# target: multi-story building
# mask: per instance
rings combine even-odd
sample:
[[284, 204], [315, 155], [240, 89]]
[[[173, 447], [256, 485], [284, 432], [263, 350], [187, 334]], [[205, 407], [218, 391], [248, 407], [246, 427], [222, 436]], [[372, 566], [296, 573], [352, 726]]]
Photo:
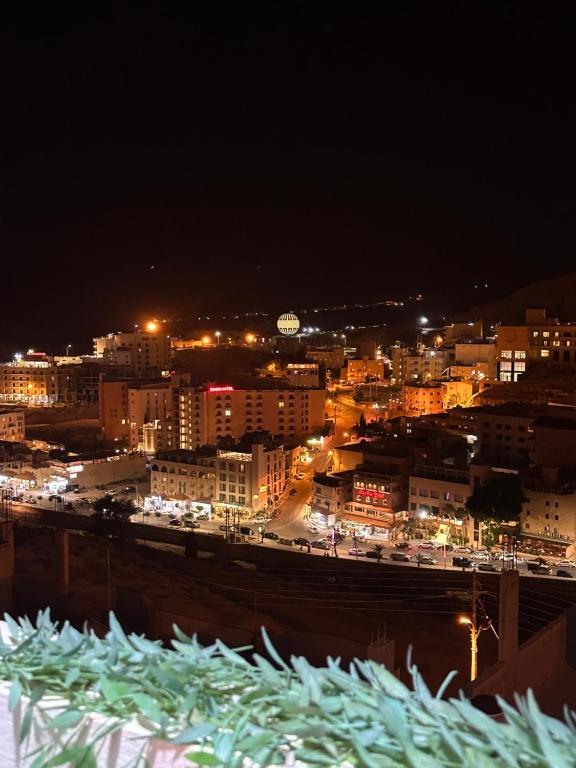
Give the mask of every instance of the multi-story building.
[[239, 439], [247, 433], [264, 430], [273, 435], [281, 435], [291, 438], [305, 435], [322, 428], [324, 423], [325, 389], [280, 387], [272, 388], [238, 389], [231, 385], [219, 385], [196, 387], [191, 385], [188, 376], [172, 376], [171, 385], [171, 409], [167, 428], [172, 447], [192, 449], [205, 445], [216, 445], [221, 438]]
[[398, 519], [406, 516], [407, 493], [404, 475], [387, 471], [387, 467], [378, 467], [374, 465], [364, 465], [357, 468], [353, 474], [352, 500], [346, 505], [342, 518], [351, 523], [356, 524], [362, 527], [372, 526], [384, 529], [390, 529]]
[[312, 500], [311, 507], [311, 517], [314, 521], [319, 515], [326, 524], [333, 524], [336, 517], [342, 517], [346, 504], [352, 500], [353, 476], [353, 471], [345, 471], [331, 474], [323, 473], [316, 473], [313, 478]]
[[494, 380], [497, 376], [496, 347], [494, 343], [486, 341], [472, 341], [468, 342], [459, 342], [454, 345], [454, 360], [451, 364], [450, 369], [451, 376], [479, 380], [485, 379]]
[[443, 331], [442, 336], [444, 344], [454, 344], [458, 342], [469, 341], [475, 342], [483, 338], [484, 333], [483, 324], [481, 320], [470, 322], [459, 322], [446, 326]]
[[25, 438], [25, 415], [23, 410], [11, 409], [0, 409], [0, 441], [23, 442]]
[[121, 442], [133, 449], [137, 448], [152, 453], [169, 447], [161, 437], [166, 434], [168, 407], [170, 401], [169, 380], [156, 380], [148, 381], [128, 379], [111, 380], [101, 379], [99, 396], [100, 424], [107, 440]]
[[410, 487], [409, 510], [412, 517], [425, 518], [429, 516], [437, 516], [448, 515], [462, 518], [466, 515], [465, 504], [472, 491], [469, 470], [456, 468], [441, 464], [416, 464], [410, 476]]
[[301, 387], [309, 387], [318, 388], [320, 385], [319, 363], [287, 363], [284, 374], [290, 386]]
[[369, 379], [375, 379], [380, 380], [384, 378], [384, 359], [370, 359], [365, 357], [361, 359], [348, 359], [346, 367], [341, 369], [341, 379], [350, 383], [357, 384], [365, 383]]
[[215, 508], [236, 508], [245, 515], [270, 509], [278, 500], [284, 490], [286, 479], [286, 470], [283, 446], [264, 435], [255, 435], [228, 448], [194, 451], [178, 449], [174, 451], [160, 452], [152, 464], [151, 479], [151, 495], [169, 499], [210, 501]]
[[334, 347], [326, 347], [306, 348], [306, 357], [311, 360], [324, 364], [327, 369], [340, 369], [343, 367], [345, 358], [344, 347], [340, 346]]
[[502, 406], [484, 406], [472, 409], [477, 421], [477, 432], [478, 438], [477, 451], [479, 456], [488, 461], [505, 466], [527, 466], [533, 463], [535, 454], [533, 425], [535, 417], [535, 409], [531, 406], [510, 403]]
[[526, 309], [526, 323], [499, 325], [497, 329], [496, 347], [498, 368], [498, 377], [500, 381], [516, 381], [530, 367], [536, 366], [546, 369], [576, 369], [576, 323], [562, 323], [556, 318], [548, 317], [546, 309]]
[[557, 468], [549, 467], [534, 470], [522, 477], [525, 498], [521, 515], [521, 532], [525, 539], [536, 540], [547, 545], [557, 545], [559, 554], [572, 556], [576, 550], [576, 479], [573, 471], [566, 474]]
[[412, 383], [420, 382], [425, 383], [441, 379], [448, 371], [452, 361], [451, 350], [445, 348], [421, 349], [414, 351], [409, 348], [400, 346], [393, 346], [390, 351], [390, 357], [393, 377], [397, 384]]
[[135, 377], [140, 378], [160, 376], [162, 372], [168, 368], [171, 354], [170, 341], [169, 337], [159, 330], [145, 332], [141, 331], [122, 333], [111, 333], [105, 336], [94, 338], [94, 356], [107, 364], [116, 365], [128, 365]]
[[410, 416], [419, 416], [429, 414], [438, 413], [444, 410], [442, 383], [432, 383], [430, 384], [405, 384], [403, 387], [403, 410], [405, 415]]

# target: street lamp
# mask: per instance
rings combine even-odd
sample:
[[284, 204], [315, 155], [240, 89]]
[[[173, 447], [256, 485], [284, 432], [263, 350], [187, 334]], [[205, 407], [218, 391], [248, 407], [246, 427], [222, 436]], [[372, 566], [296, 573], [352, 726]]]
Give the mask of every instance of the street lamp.
[[69, 352], [70, 348], [74, 345], [70, 344], [67, 344], [66, 347], [66, 356], [69, 356]]
[[219, 345], [220, 341], [221, 332], [216, 330], [215, 335], [217, 341], [217, 345]]

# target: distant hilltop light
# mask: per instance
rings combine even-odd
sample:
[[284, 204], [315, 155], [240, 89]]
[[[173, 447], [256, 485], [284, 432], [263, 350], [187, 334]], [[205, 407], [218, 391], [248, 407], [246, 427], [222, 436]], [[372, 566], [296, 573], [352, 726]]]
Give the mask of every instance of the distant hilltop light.
[[300, 322], [297, 316], [293, 313], [284, 313], [277, 319], [277, 327], [281, 334], [289, 336], [294, 335], [298, 332], [300, 326]]

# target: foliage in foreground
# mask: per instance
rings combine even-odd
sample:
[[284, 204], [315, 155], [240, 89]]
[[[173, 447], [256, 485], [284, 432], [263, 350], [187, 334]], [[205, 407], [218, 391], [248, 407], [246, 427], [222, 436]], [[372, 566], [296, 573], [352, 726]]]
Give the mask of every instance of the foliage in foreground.
[[263, 629], [263, 635], [270, 661], [255, 653], [245, 658], [246, 648], [232, 650], [219, 641], [206, 648], [174, 626], [173, 650], [135, 634], [127, 636], [111, 613], [109, 632], [103, 640], [90, 631], [78, 632], [66, 622], [59, 631], [47, 611], [39, 613], [35, 625], [26, 618], [17, 622], [5, 615], [12, 639], [0, 645], [0, 679], [11, 682], [9, 705], [13, 710], [21, 699], [24, 706], [21, 737], [24, 744], [47, 696], [59, 695], [69, 700], [66, 708], [42, 726], [53, 735], [48, 746], [34, 757], [33, 768], [43, 768], [69, 763], [77, 768], [94, 768], [101, 742], [79, 746], [85, 714], [97, 712], [109, 717], [109, 727], [99, 733], [102, 737], [134, 720], [162, 739], [189, 746], [191, 763], [229, 768], [257, 768], [279, 765], [380, 768], [417, 768], [464, 767], [468, 768], [548, 766], [562, 768], [576, 765], [576, 714], [566, 712], [565, 723], [542, 715], [531, 693], [524, 699], [517, 697], [516, 709], [500, 701], [508, 722], [498, 724], [462, 698], [446, 701], [441, 698], [452, 674], [434, 696], [428, 689], [414, 666], [409, 665], [414, 687], [411, 691], [378, 663], [355, 660], [347, 672], [329, 657], [325, 668], [314, 668], [303, 657], [293, 657], [289, 666], [276, 653]]

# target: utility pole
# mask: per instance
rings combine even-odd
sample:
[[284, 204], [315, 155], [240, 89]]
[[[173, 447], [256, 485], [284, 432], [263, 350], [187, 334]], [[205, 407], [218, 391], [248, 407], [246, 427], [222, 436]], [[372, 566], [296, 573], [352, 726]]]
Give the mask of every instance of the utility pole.
[[[470, 675], [470, 681], [472, 682], [477, 678], [478, 670], [478, 638], [481, 632], [490, 629], [499, 641], [499, 637], [494, 627], [492, 621], [488, 616], [481, 598], [475, 569], [472, 573], [471, 607], [472, 618], [463, 616], [459, 618], [459, 624], [468, 626], [470, 633], [471, 652]], [[483, 617], [482, 622], [478, 627], [478, 606], [479, 606]]]

